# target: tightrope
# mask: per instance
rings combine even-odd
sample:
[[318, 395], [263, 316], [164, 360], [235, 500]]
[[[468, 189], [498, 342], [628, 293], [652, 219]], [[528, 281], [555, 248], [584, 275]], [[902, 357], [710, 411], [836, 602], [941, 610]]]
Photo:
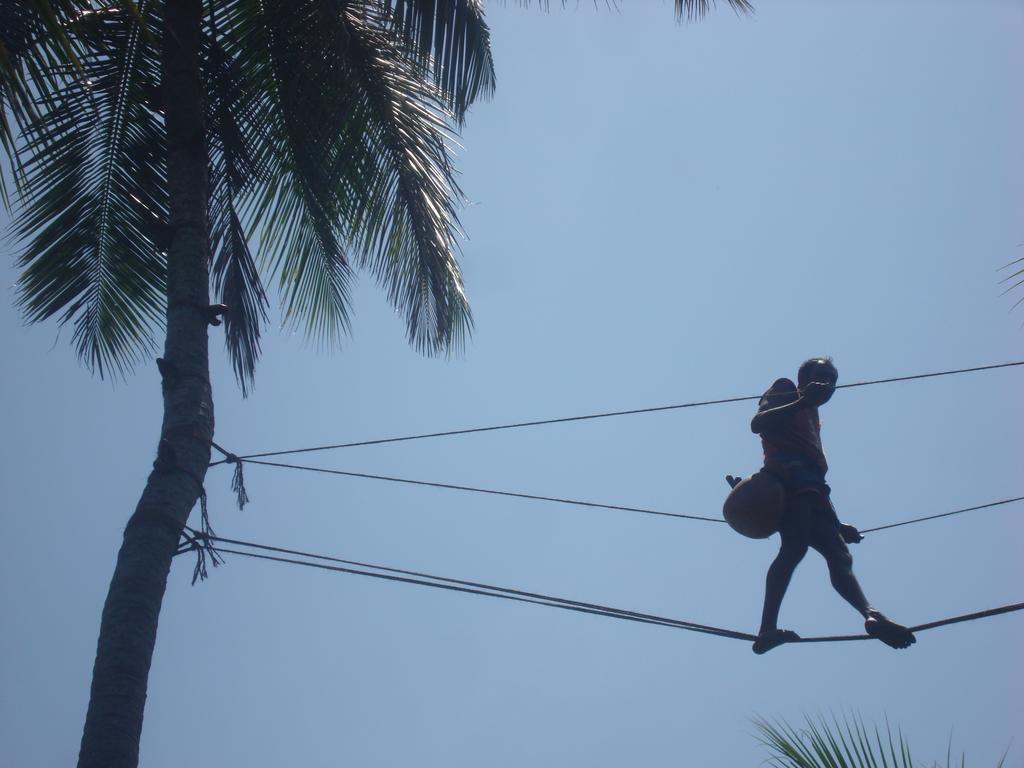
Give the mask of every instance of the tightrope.
[[[216, 536], [196, 536], [208, 540], [218, 553], [235, 555], [274, 562], [379, 579], [550, 607], [642, 623], [656, 625], [752, 642], [757, 636], [745, 632], [652, 614], [642, 613], [594, 603], [579, 601], [472, 581], [442, 577], [420, 572], [380, 566], [323, 555]], [[954, 624], [968, 622], [1024, 610], [1022, 602], [950, 617], [912, 626], [908, 629], [916, 633]], [[873, 639], [868, 634], [807, 637], [792, 641], [803, 643], [840, 642]], [[277, 553], [267, 554], [223, 547], [220, 543]]]

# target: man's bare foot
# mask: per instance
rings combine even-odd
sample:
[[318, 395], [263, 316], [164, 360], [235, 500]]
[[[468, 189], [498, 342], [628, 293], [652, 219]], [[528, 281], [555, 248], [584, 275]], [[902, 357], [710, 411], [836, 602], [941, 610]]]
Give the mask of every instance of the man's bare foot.
[[764, 631], [759, 634], [752, 647], [754, 653], [760, 655], [782, 644], [800, 639], [797, 633], [791, 630], [773, 629], [775, 630]]
[[916, 639], [911, 630], [904, 626], [892, 621], [879, 612], [871, 610], [865, 622], [865, 629], [867, 634], [880, 640], [894, 649], [904, 649], [915, 643]]

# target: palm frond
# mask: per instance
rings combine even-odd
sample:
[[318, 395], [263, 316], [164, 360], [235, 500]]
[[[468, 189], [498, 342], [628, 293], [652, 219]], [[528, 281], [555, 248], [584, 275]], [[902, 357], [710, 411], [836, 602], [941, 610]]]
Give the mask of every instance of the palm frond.
[[[675, 0], [675, 13], [678, 21], [698, 21], [708, 15], [717, 5], [717, 0]], [[737, 14], [747, 14], [755, 12], [751, 0], [724, 0]], [[544, 10], [549, 10], [553, 0], [536, 0], [537, 6]], [[603, 0], [603, 4], [610, 9], [619, 9], [619, 0]], [[529, 6], [533, 5], [533, 0], [517, 0], [521, 6]], [[567, 6], [567, 0], [560, 0], [563, 8]], [[594, 0], [595, 6], [599, 4], [598, 0]]]
[[495, 74], [490, 45], [490, 31], [485, 21], [481, 0], [381, 0], [383, 26], [399, 34], [411, 60], [429, 73], [447, 105], [461, 124], [470, 105], [478, 98], [492, 96], [495, 86]]
[[221, 5], [225, 12], [220, 32], [226, 50], [238, 63], [244, 88], [253, 96], [254, 112], [241, 126], [259, 168], [264, 169], [260, 183], [242, 206], [244, 224], [259, 235], [260, 255], [280, 281], [285, 321], [293, 325], [303, 323], [307, 334], [326, 344], [336, 343], [349, 329], [349, 287], [353, 276], [344, 252], [343, 219], [333, 178], [338, 152], [334, 135], [344, 108], [344, 96], [335, 85], [343, 80], [336, 68], [337, 48], [345, 43], [335, 37], [336, 26], [322, 23], [334, 3], [276, 0], [238, 0]]
[[16, 132], [14, 121], [25, 120], [27, 114], [31, 115], [33, 106], [24, 69], [26, 53], [33, 50], [32, 41], [43, 28], [41, 21], [31, 8], [21, 3], [3, 3], [0, 7], [0, 145], [9, 158], [14, 156]]
[[214, 256], [211, 265], [212, 286], [219, 302], [229, 307], [224, 319], [226, 344], [235, 374], [243, 395], [247, 396], [254, 382], [255, 367], [261, 352], [261, 325], [267, 321], [268, 301], [242, 225], [235, 207], [234, 197], [221, 183], [216, 191], [211, 211], [211, 236]]
[[421, 352], [431, 353], [460, 347], [473, 323], [454, 249], [459, 229], [455, 207], [461, 195], [454, 178], [444, 104], [376, 23], [371, 13], [345, 15], [349, 36], [349, 57], [363, 91], [355, 111], [363, 138], [360, 169], [366, 169], [355, 190], [350, 236], [357, 245], [358, 263], [369, 268], [388, 293], [389, 299], [406, 316], [408, 341]]
[[[61, 85], [59, 74], [66, 74], [80, 68], [78, 55], [80, 48], [75, 38], [68, 34], [68, 27], [78, 15], [88, 7], [86, 0], [27, 0], [23, 2], [7, 2], [0, 4], [0, 147], [17, 183], [23, 181], [23, 170], [19, 159], [17, 133], [29, 122], [37, 117], [36, 98]], [[0, 198], [5, 205], [9, 204], [4, 178], [0, 175]]]
[[[157, 245], [167, 221], [163, 125], [150, 103], [159, 79], [159, 53], [144, 43], [137, 18], [116, 8], [82, 15], [75, 21], [93, 41], [79, 62], [86, 87], [76, 78], [66, 78], [64, 86], [39, 98], [39, 114], [25, 129], [25, 174], [23, 203], [15, 213], [13, 229], [24, 245], [19, 261], [24, 270], [18, 285], [18, 303], [30, 323], [60, 314], [61, 323], [74, 322], [73, 342], [81, 359], [101, 376], [113, 369], [124, 374], [141, 355], [153, 347], [153, 332], [163, 321], [165, 263]], [[150, 11], [149, 21], [156, 29], [158, 22]]]
[[206, 75], [207, 132], [210, 161], [210, 187], [209, 216], [211, 235], [211, 286], [216, 299], [230, 308], [224, 319], [225, 340], [230, 360], [243, 395], [247, 396], [254, 382], [255, 367], [261, 351], [261, 325], [267, 322], [268, 301], [238, 213], [238, 201], [265, 176], [252, 152], [253, 138], [246, 132], [259, 131], [262, 123], [257, 109], [258, 103], [244, 87], [238, 64], [221, 45], [216, 9], [211, 8], [203, 48], [203, 68]]
[[[716, 0], [675, 0], [675, 9], [677, 18], [681, 20], [695, 21], [704, 17], [717, 5]], [[727, 0], [728, 5], [738, 14], [749, 14], [754, 12], [754, 5], [748, 0]]]
[[[820, 715], [817, 719], [806, 717], [803, 727], [798, 729], [782, 720], [755, 719], [754, 723], [759, 733], [759, 740], [768, 750], [768, 757], [765, 762], [774, 768], [915, 768], [908, 742], [899, 728], [894, 729], [886, 719], [883, 731], [877, 724], [869, 728], [859, 716], [827, 719]], [[959, 761], [954, 760], [951, 743], [947, 750], [945, 766], [949, 768], [964, 767], [966, 763], [965, 756], [961, 754]], [[1000, 768], [1005, 764], [1006, 753], [996, 766]], [[930, 763], [937, 768], [939, 763]]]
[[[999, 282], [1003, 283], [1009, 283], [1001, 295], [1004, 295], [1018, 289], [1024, 284], [1024, 257], [1016, 259], [1005, 265], [1001, 268], [1014, 270]], [[1024, 302], [1024, 295], [1013, 304], [1011, 309], [1015, 309]]]
[[783, 721], [756, 720], [755, 725], [759, 732], [761, 743], [769, 749], [768, 763], [775, 768], [913, 768], [914, 765], [908, 744], [899, 729], [895, 734], [887, 721], [884, 736], [876, 725], [871, 733], [859, 717], [839, 719], [834, 717], [830, 723], [823, 716], [816, 719], [807, 717], [803, 728], [798, 730]]
[[30, 82], [38, 79], [45, 73], [54, 73], [65, 67], [78, 68], [80, 47], [75, 37], [68, 35], [68, 29], [81, 14], [89, 10], [90, 4], [84, 0], [27, 0], [23, 2], [7, 2], [0, 4], [0, 99], [6, 108], [11, 110], [17, 120], [24, 121], [34, 116], [34, 99]]
[[406, 317], [409, 339], [419, 350], [433, 352], [460, 344], [470, 321], [454, 253], [456, 188], [445, 141], [447, 112], [442, 95], [393, 31], [377, 0], [347, 4], [326, 0], [235, 0], [221, 27], [226, 46], [241, 65], [247, 89], [264, 96], [257, 111], [265, 133], [254, 142], [254, 152], [266, 174], [244, 209], [243, 221], [259, 234], [262, 253], [280, 279], [286, 320], [304, 319], [308, 333], [329, 343], [348, 330], [348, 286], [352, 277], [350, 259], [373, 272], [396, 308]]

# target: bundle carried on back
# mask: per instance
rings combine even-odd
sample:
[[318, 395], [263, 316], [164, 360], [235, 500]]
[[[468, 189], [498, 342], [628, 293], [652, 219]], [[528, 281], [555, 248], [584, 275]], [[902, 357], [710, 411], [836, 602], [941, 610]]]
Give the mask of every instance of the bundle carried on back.
[[732, 488], [724, 504], [723, 513], [726, 522], [737, 532], [750, 538], [759, 539], [767, 538], [778, 531], [785, 503], [785, 495], [783, 485], [769, 472], [762, 470], [746, 478], [738, 479], [728, 475], [727, 480]]

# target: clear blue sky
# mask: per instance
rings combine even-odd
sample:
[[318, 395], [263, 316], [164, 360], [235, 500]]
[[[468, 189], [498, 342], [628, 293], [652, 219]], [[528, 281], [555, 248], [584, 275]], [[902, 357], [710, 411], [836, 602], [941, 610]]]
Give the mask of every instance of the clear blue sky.
[[[759, 392], [810, 354], [833, 354], [845, 381], [1024, 358], [1024, 317], [1001, 292], [999, 267], [1024, 253], [1024, 106], [1022, 98], [1024, 7], [995, 2], [761, 3], [751, 19], [721, 9], [702, 25], [676, 26], [669, 2], [623, 2], [620, 12], [581, 6], [549, 13], [490, 4], [499, 93], [470, 114], [459, 162], [467, 197], [463, 262], [478, 329], [464, 356], [451, 361], [417, 358], [371, 279], [357, 290], [354, 338], [333, 355], [284, 332], [270, 332], [254, 396], [241, 399], [214, 333], [217, 440], [237, 453]], [[759, 766], [762, 757], [749, 718], [845, 710], [901, 724], [923, 761], [943, 758], [949, 735], [974, 766], [992, 765], [1024, 727], [1024, 614], [923, 633], [913, 650], [897, 653], [877, 643], [785, 647], [756, 658], [744, 642], [234, 558], [195, 588], [184, 558], [172, 570], [151, 677], [142, 753], [146, 768], [397, 766]], [[120, 537], [152, 462], [159, 424], [159, 383], [152, 365], [117, 387], [89, 377], [54, 326], [23, 328], [8, 296], [0, 305], [4, 557], [0, 559], [0, 765], [21, 767], [71, 765], [77, 753], [100, 614]], [[754, 631], [774, 542], [750, 542], [719, 526], [250, 467], [246, 475], [253, 502], [242, 514], [232, 508], [228, 472], [221, 466], [207, 478], [214, 527], [223, 534]], [[727, 473], [750, 473], [760, 464], [747, 404], [312, 455], [309, 464], [702, 514], [719, 513]], [[864, 527], [1021, 494], [1021, 371], [842, 391], [822, 412], [834, 497], [842, 517]], [[913, 623], [1022, 600], [1022, 508], [1006, 507], [874, 535], [853, 550], [868, 598], [898, 619]], [[812, 553], [797, 572], [781, 621], [805, 634], [857, 632], [859, 617], [830, 590], [823, 562]], [[1024, 746], [1017, 739], [1008, 766], [1024, 766]]]

